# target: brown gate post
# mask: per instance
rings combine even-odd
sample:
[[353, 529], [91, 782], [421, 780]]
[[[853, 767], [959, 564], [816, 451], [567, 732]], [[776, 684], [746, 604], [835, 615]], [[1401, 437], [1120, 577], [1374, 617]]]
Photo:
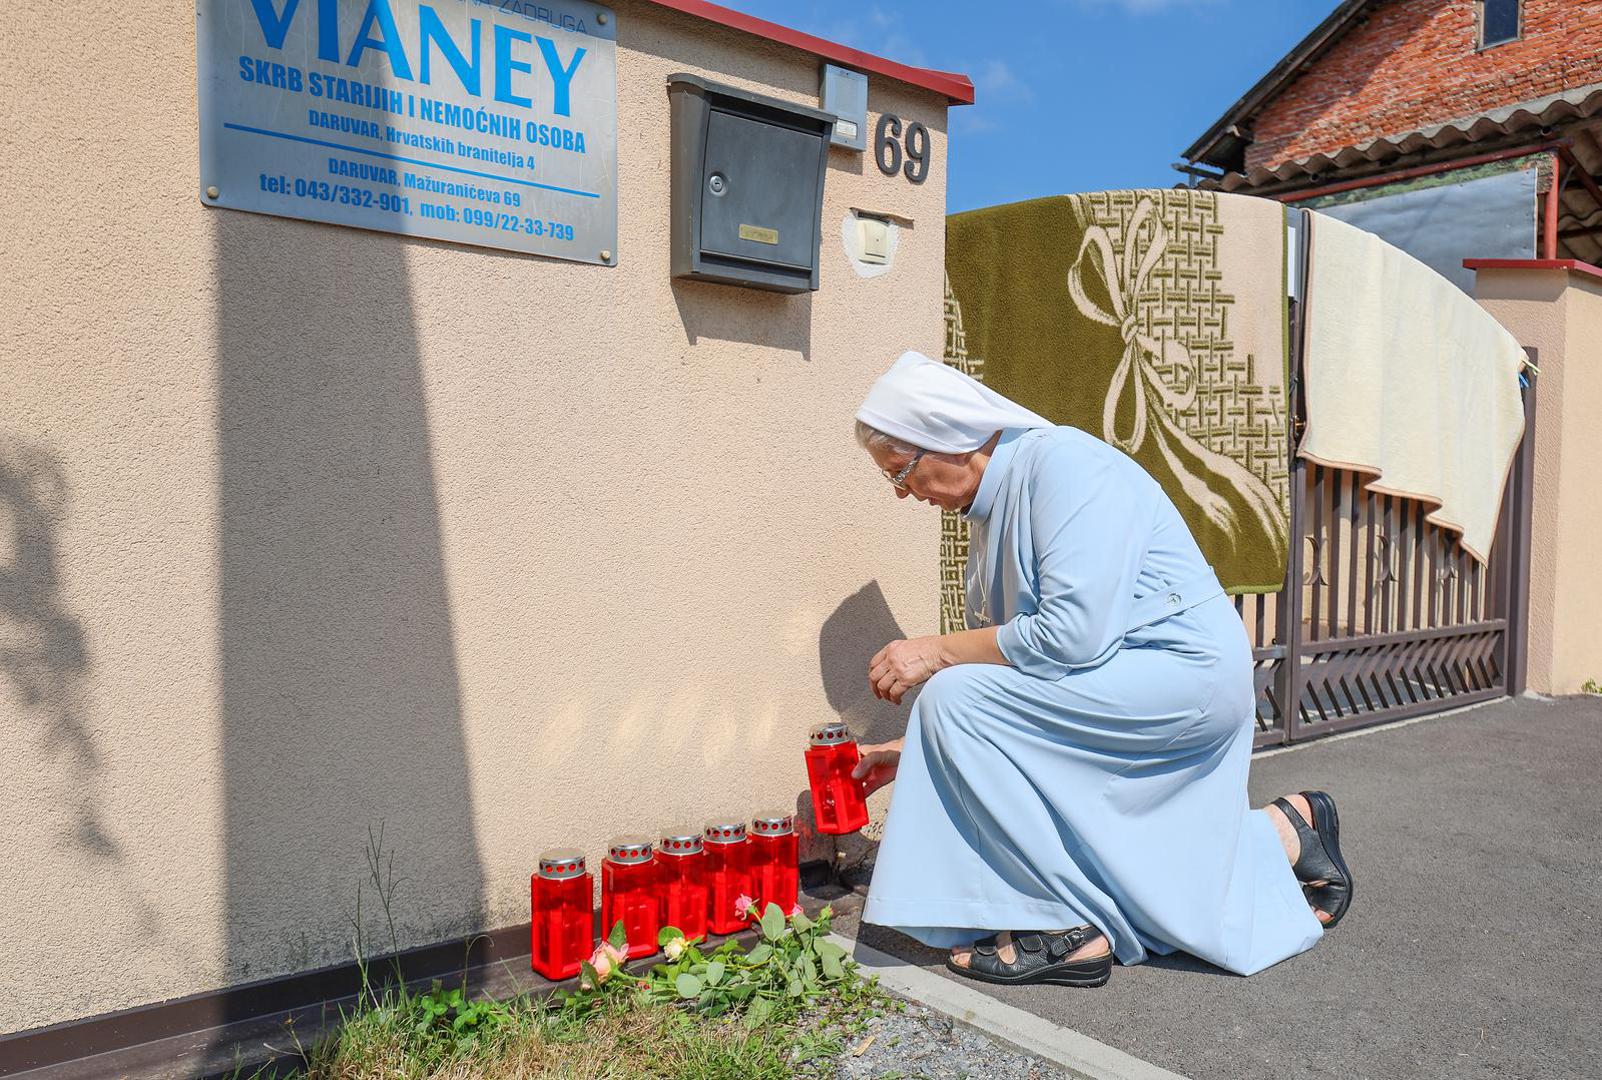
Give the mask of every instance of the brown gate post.
[[1528, 383], [1523, 396], [1525, 428], [1514, 462], [1513, 473], [1508, 480], [1513, 493], [1508, 506], [1512, 515], [1506, 523], [1508, 562], [1503, 608], [1507, 623], [1505, 635], [1505, 682], [1507, 694], [1517, 697], [1527, 688], [1530, 560], [1532, 544], [1532, 519], [1538, 376], [1535, 371], [1539, 354], [1537, 349], [1526, 348], [1530, 366], [1526, 375]]
[[1289, 528], [1286, 578], [1276, 606], [1277, 638], [1284, 651], [1274, 678], [1281, 717], [1282, 741], [1288, 743], [1302, 734], [1301, 701], [1303, 683], [1301, 661], [1303, 596], [1302, 587], [1304, 545], [1302, 538], [1305, 502], [1306, 463], [1297, 455], [1304, 416], [1302, 366], [1306, 334], [1306, 302], [1311, 236], [1309, 211], [1297, 210], [1300, 220], [1297, 240], [1298, 294], [1291, 337], [1290, 377], [1287, 396], [1289, 456]]

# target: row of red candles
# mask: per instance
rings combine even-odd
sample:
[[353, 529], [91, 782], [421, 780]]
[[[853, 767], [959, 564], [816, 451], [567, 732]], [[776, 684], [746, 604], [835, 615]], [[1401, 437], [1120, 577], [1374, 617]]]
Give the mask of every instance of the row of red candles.
[[[644, 837], [620, 837], [610, 842], [602, 866], [601, 934], [606, 936], [619, 921], [624, 925], [629, 958], [648, 957], [657, 951], [659, 931], [664, 926], [677, 927], [689, 940], [744, 930], [748, 920], [736, 901], [748, 897], [759, 914], [771, 902], [787, 913], [796, 907], [798, 892], [798, 845], [792, 814], [780, 811], [756, 814], [749, 831], [744, 821], [714, 820], [701, 832], [685, 829], [668, 830], [656, 844]], [[534, 970], [553, 981], [574, 977], [594, 949], [596, 938], [591, 904], [593, 885], [584, 854], [576, 849], [555, 849], [540, 854], [538, 870], [531, 880], [531, 963]], [[815, 820], [821, 833], [842, 834], [858, 830], [868, 821], [863, 784], [850, 775], [860, 756], [842, 723], [834, 722], [813, 728], [806, 757]]]

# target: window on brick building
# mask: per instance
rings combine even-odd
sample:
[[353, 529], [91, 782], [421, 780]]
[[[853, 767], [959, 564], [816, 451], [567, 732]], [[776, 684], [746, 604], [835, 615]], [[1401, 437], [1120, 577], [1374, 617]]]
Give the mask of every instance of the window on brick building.
[[1519, 39], [1520, 33], [1521, 0], [1480, 0], [1480, 48], [1486, 48]]

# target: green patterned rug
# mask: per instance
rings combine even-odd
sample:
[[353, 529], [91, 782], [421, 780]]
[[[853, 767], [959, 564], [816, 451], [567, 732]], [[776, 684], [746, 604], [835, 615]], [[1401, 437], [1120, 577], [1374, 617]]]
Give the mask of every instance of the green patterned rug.
[[[1162, 485], [1179, 509], [1226, 589], [1233, 593], [1279, 591], [1285, 574], [1289, 517], [1286, 414], [1287, 318], [1284, 209], [1272, 200], [1183, 190], [1150, 190], [1053, 197], [952, 215], [947, 222], [946, 361], [1049, 419], [1093, 433], [1135, 457]], [[966, 537], [962, 519], [947, 514], [942, 541], [942, 624], [960, 629]]]

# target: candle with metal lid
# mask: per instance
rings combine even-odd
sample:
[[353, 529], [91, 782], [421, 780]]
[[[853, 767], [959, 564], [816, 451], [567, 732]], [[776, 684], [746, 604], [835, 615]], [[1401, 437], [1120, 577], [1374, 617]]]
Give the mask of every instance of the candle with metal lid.
[[584, 854], [576, 849], [551, 849], [539, 855], [538, 869], [531, 879], [531, 966], [536, 972], [552, 980], [568, 979], [579, 974], [581, 963], [589, 957], [595, 946], [592, 905], [592, 875], [587, 872]]
[[775, 903], [787, 914], [795, 905], [798, 897], [798, 839], [794, 830], [793, 816], [789, 811], [761, 811], [754, 817], [750, 832], [752, 885], [759, 912], [765, 910], [766, 903]]
[[736, 911], [736, 901], [741, 895], [749, 896], [752, 890], [749, 865], [750, 849], [745, 821], [731, 817], [715, 819], [706, 824], [704, 835], [708, 866], [708, 927], [713, 933], [724, 934], [736, 933], [748, 927], [747, 919]]
[[855, 832], [867, 824], [868, 817], [864, 784], [850, 775], [861, 757], [857, 745], [842, 722], [835, 721], [817, 725], [811, 729], [806, 759], [810, 789], [817, 828], [823, 834], [840, 835]]
[[602, 870], [602, 936], [607, 938], [619, 921], [623, 923], [627, 937], [627, 950], [630, 958], [649, 956], [657, 952], [662, 902], [658, 886], [658, 868], [653, 855], [652, 841], [647, 837], [625, 836], [611, 840]]
[[701, 831], [687, 827], [667, 830], [661, 838], [656, 850], [659, 888], [662, 901], [662, 925], [676, 927], [690, 940], [706, 938], [708, 911], [707, 863]]

